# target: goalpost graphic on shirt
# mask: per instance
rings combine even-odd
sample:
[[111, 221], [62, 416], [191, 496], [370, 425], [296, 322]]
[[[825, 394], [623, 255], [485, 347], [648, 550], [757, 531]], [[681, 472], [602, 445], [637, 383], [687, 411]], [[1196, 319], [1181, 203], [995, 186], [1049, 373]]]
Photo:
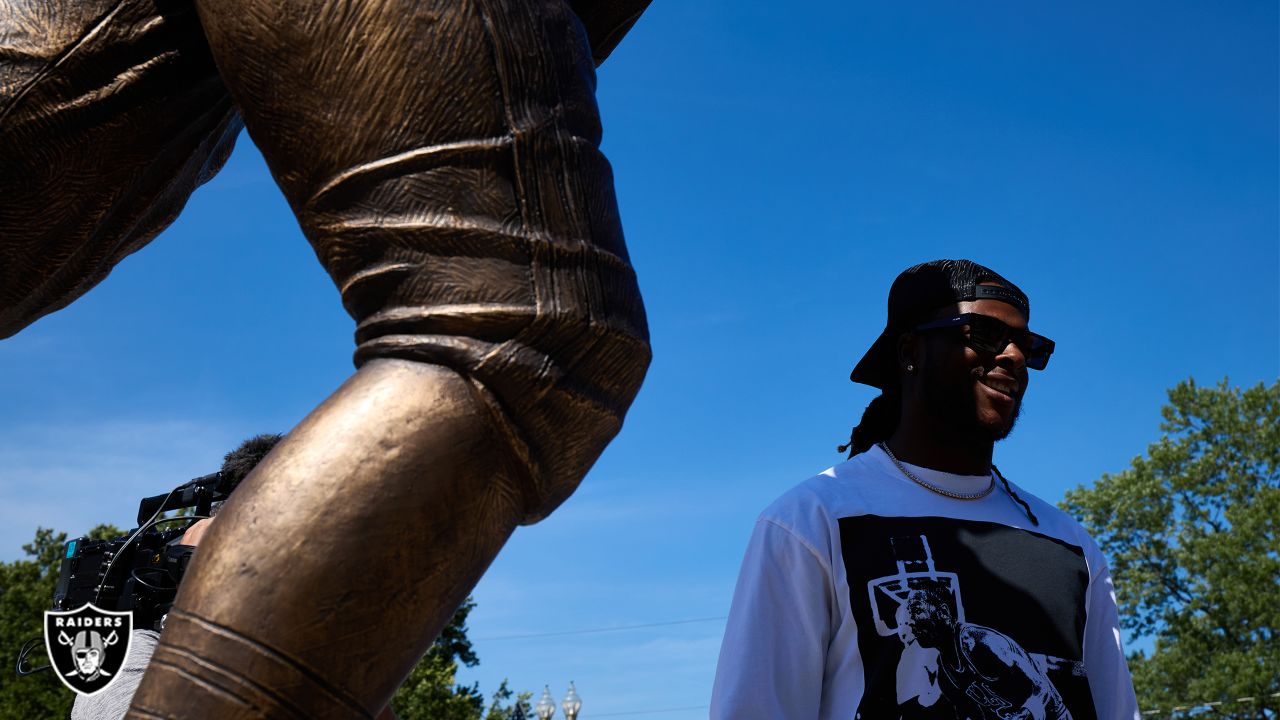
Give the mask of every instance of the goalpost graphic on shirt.
[[911, 590], [932, 587], [944, 591], [953, 603], [952, 610], [960, 622], [964, 622], [964, 609], [959, 590], [959, 577], [953, 572], [937, 572], [926, 535], [904, 537], [890, 537], [890, 541], [898, 573], [870, 580], [867, 584], [875, 627], [881, 636], [891, 636], [899, 634], [897, 615], [905, 605]]

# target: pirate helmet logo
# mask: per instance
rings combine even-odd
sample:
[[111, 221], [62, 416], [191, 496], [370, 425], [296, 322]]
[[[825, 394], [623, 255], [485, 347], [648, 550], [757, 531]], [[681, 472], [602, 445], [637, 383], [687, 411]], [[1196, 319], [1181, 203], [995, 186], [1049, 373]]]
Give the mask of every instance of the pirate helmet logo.
[[49, 658], [55, 671], [65, 685], [78, 694], [92, 695], [104, 689], [115, 680], [128, 654], [132, 629], [132, 612], [105, 611], [89, 603], [73, 611], [45, 611], [44, 638]]

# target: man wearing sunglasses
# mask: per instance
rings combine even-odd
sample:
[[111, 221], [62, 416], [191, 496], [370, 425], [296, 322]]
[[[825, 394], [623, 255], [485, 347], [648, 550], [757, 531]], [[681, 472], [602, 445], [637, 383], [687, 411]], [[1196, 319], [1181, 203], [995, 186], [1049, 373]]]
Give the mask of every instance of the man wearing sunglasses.
[[850, 459], [789, 490], [760, 516], [746, 552], [721, 650], [711, 708], [711, 718], [796, 720], [942, 718], [953, 720], [1067, 719], [1138, 720], [1139, 714], [1119, 638], [1117, 614], [1105, 558], [1077, 522], [1014, 484], [993, 463], [993, 446], [1014, 428], [1032, 370], [1045, 370], [1055, 343], [1029, 329], [1030, 301], [1016, 285], [989, 269], [969, 260], [940, 260], [917, 265], [901, 273], [890, 288], [886, 327], [854, 369], [850, 379], [880, 389], [849, 440]]

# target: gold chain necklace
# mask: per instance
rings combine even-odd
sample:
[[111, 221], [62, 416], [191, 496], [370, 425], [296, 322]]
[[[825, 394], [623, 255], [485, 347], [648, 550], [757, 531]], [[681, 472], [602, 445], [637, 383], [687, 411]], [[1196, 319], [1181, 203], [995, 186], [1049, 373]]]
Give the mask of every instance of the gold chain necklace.
[[928, 482], [910, 472], [896, 457], [889, 449], [885, 442], [876, 443], [886, 454], [900, 471], [909, 479], [929, 490], [944, 496], [960, 500], [975, 500], [984, 498], [995, 489], [995, 474], [991, 474], [990, 483], [984, 490], [972, 493], [960, 493], [943, 488]]

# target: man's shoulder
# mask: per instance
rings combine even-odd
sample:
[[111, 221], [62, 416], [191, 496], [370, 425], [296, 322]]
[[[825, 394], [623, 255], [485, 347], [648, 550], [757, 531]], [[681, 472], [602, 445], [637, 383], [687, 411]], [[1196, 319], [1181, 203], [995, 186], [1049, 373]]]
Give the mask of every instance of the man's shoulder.
[[828, 468], [796, 484], [780, 495], [761, 512], [760, 520], [773, 522], [790, 528], [811, 526], [816, 522], [825, 522], [831, 518], [851, 514], [860, 502], [862, 485], [858, 480], [872, 470], [864, 458], [857, 456], [851, 459]]
[[1097, 553], [1097, 547], [1087, 530], [1075, 518], [1053, 504], [1044, 500], [1027, 489], [1010, 480], [1011, 486], [1020, 498], [1027, 502], [1039, 523], [1025, 528], [1081, 548], [1087, 554]]
[[759, 520], [785, 525], [794, 525], [798, 516], [808, 516], [825, 505], [826, 490], [823, 486], [833, 478], [825, 473], [819, 473], [792, 486], [768, 504], [760, 513]]

